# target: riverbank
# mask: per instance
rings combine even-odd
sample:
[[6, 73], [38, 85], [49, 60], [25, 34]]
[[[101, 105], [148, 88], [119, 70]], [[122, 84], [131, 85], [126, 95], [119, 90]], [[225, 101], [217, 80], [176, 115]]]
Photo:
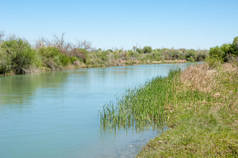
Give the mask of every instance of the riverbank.
[[213, 65], [210, 66], [206, 63], [192, 66], [182, 72], [178, 71], [174, 71], [170, 72], [169, 76], [165, 78], [158, 77], [147, 83], [143, 86], [128, 91], [128, 93], [114, 104], [109, 104], [105, 106], [101, 113], [101, 127], [105, 130], [112, 130], [117, 131], [123, 128], [134, 128], [138, 131], [151, 126], [156, 129], [161, 128], [168, 127], [168, 130], [149, 142], [137, 156], [139, 158], [177, 157], [234, 157], [238, 155], [238, 65], [229, 63]]
[[76, 45], [71, 43], [65, 42], [63, 35], [61, 38], [57, 38], [53, 41], [43, 40], [38, 41], [35, 45], [31, 45], [28, 41], [20, 38], [7, 38], [0, 40], [0, 74], [4, 75], [37, 73], [41, 72], [62, 70], [70, 68], [106, 67], [113, 66], [124, 66], [128, 65], [149, 64], [170, 63], [174, 63], [195, 62], [204, 61], [208, 54], [208, 50], [180, 49], [169, 49], [165, 48], [161, 49], [152, 49], [152, 47], [146, 46], [142, 48], [133, 47], [133, 49], [129, 50], [118, 49], [112, 50], [111, 49], [105, 50], [93, 48], [86, 42]]
[[[71, 64], [68, 65], [60, 68], [58, 69], [53, 70], [45, 68], [38, 69], [36, 68], [30, 70], [29, 69], [27, 73], [24, 74], [37, 74], [46, 72], [50, 72], [59, 71], [68, 70], [84, 68], [97, 68], [108, 67], [125, 66], [135, 65], [152, 64], [173, 64], [186, 63], [190, 63], [189, 61], [183, 60], [167, 60], [157, 61], [151, 60], [153, 61], [147, 60], [149, 61], [138, 61], [122, 62], [109, 65], [99, 64], [101, 65], [95, 64], [97, 65], [87, 65], [83, 63]], [[0, 75], [1, 76], [10, 76], [17, 75], [16, 73], [12, 72], [7, 72], [9, 73], [1, 74]]]
[[167, 88], [175, 87], [173, 89], [173, 101], [164, 105], [164, 113], [166, 117], [166, 125], [170, 128], [166, 132], [150, 141], [136, 157], [141, 158], [176, 157], [238, 157], [238, 66], [233, 64], [225, 64], [212, 68], [207, 65], [209, 64], [203, 64], [194, 66], [177, 75], [174, 79], [173, 86]]

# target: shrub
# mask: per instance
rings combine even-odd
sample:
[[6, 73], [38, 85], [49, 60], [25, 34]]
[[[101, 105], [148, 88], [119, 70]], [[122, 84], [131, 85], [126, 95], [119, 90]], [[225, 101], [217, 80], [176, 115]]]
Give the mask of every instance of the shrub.
[[59, 49], [58, 49], [54, 47], [43, 47], [38, 50], [38, 51], [41, 56], [42, 60], [44, 66], [49, 68], [53, 70], [60, 69], [63, 67], [61, 66], [65, 66], [67, 65], [71, 62], [71, 58], [68, 56], [60, 52]]
[[0, 74], [5, 74], [11, 71], [11, 62], [10, 57], [5, 53], [7, 52], [4, 52], [1, 48], [0, 50]]
[[225, 53], [220, 47], [216, 46], [216, 47], [210, 49], [209, 54], [209, 56], [217, 59], [223, 60], [223, 59], [225, 55]]
[[136, 47], [136, 52], [140, 53], [140, 54], [144, 53], [143, 49], [137, 48]]
[[231, 44], [224, 44], [219, 48], [224, 52], [223, 61], [227, 62], [228, 61], [229, 61], [232, 56], [232, 55], [234, 51]]
[[238, 56], [238, 36], [234, 38], [232, 45], [233, 50], [232, 54], [233, 54], [237, 56]]
[[218, 60], [226, 62], [233, 60], [237, 58], [238, 58], [238, 37], [235, 37], [232, 44], [224, 44], [220, 47], [216, 46], [216, 47], [210, 49], [209, 54], [210, 58], [216, 58], [216, 60]]
[[13, 39], [15, 40], [4, 41], [1, 45], [1, 47], [6, 54], [5, 57], [8, 60], [7, 65], [10, 59], [11, 63], [9, 68], [9, 66], [4, 68], [5, 70], [9, 71], [9, 69], [11, 69], [17, 74], [22, 74], [26, 73], [29, 68], [35, 64], [37, 60], [35, 51], [32, 49], [29, 43], [21, 39]]
[[151, 53], [152, 52], [152, 48], [150, 46], [146, 46], [143, 48], [143, 52], [146, 54], [147, 53]]
[[86, 63], [87, 58], [88, 54], [88, 51], [86, 49], [78, 48], [73, 48], [75, 49], [71, 50], [70, 55], [72, 57], [77, 57], [73, 59], [76, 59], [77, 58], [81, 61], [85, 63]]
[[206, 58], [206, 54], [200, 53], [198, 55], [197, 53], [196, 60], [197, 61], [204, 61]]
[[185, 56], [185, 58], [187, 61], [194, 62], [195, 60], [195, 51], [193, 50], [191, 50], [187, 52]]

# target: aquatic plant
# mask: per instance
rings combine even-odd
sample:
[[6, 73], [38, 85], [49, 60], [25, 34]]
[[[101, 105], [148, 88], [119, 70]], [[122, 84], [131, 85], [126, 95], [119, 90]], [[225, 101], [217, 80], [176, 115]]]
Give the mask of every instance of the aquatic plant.
[[158, 128], [159, 127], [163, 127], [166, 120], [166, 117], [164, 111], [165, 106], [173, 101], [174, 86], [174, 81], [177, 75], [181, 71], [171, 71], [168, 77], [164, 78], [162, 77], [158, 77], [147, 83], [143, 87], [139, 87], [128, 91], [125, 96], [118, 100], [116, 104], [106, 104], [100, 114], [101, 126], [104, 130], [110, 129], [117, 130], [121, 128], [134, 128], [137, 130], [142, 130], [148, 127]]

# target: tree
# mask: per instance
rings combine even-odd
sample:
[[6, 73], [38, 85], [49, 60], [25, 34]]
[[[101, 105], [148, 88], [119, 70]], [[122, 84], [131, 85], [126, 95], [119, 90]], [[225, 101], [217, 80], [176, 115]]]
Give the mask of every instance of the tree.
[[149, 46], [145, 46], [143, 49], [143, 51], [145, 54], [148, 53], [152, 53], [152, 48]]
[[26, 70], [30, 68], [36, 61], [36, 52], [33, 50], [28, 42], [21, 39], [17, 39], [13, 40], [5, 41], [1, 44], [1, 47], [9, 57], [11, 61], [11, 67], [15, 72], [17, 74], [21, 74], [26, 73]]
[[233, 49], [234, 49], [232, 54], [236, 55], [237, 57], [238, 55], [238, 36], [234, 38], [232, 45]]
[[0, 74], [5, 74], [11, 71], [11, 62], [10, 58], [8, 54], [5, 54], [7, 53], [0, 48]]
[[136, 48], [136, 52], [140, 53], [141, 54], [145, 52], [141, 49], [139, 48]]
[[216, 47], [210, 49], [209, 54], [211, 57], [216, 58], [222, 60], [223, 60], [223, 59], [225, 55], [225, 53], [220, 47], [216, 46]]
[[4, 40], [4, 33], [2, 32], [0, 32], [0, 42], [1, 44]]

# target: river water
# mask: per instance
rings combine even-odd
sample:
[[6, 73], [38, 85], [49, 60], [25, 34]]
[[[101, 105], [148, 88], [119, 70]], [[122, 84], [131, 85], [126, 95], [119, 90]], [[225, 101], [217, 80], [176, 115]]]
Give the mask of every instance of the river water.
[[46, 73], [30, 75], [22, 75], [16, 76], [0, 77], [0, 158], [125, 158], [134, 157], [147, 142], [158, 134], [158, 131], [149, 130], [137, 133], [133, 130], [121, 130], [116, 134], [110, 131], [104, 132], [100, 129], [99, 111], [102, 109], [103, 105], [118, 98], [124, 94], [128, 88], [132, 88], [141, 85], [157, 76], [167, 76], [170, 70], [181, 68], [182, 69], [186, 68], [189, 64], [160, 64], [156, 65], [141, 65], [120, 67], [98, 68], [80, 69], [67, 71]]

